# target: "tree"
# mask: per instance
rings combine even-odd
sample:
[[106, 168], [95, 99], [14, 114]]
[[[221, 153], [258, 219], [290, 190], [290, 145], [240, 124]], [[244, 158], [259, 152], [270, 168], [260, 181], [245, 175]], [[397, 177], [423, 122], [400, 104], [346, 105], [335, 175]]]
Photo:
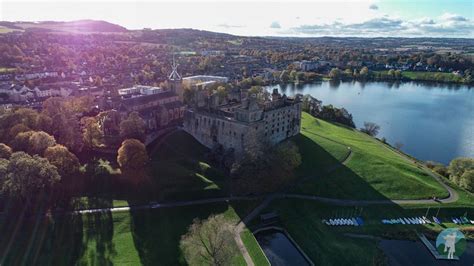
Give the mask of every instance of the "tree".
[[403, 148], [403, 144], [404, 143], [398, 142], [395, 143], [395, 147], [397, 150], [401, 150], [402, 146]]
[[84, 127], [83, 134], [83, 139], [84, 143], [87, 147], [92, 148], [98, 146], [102, 143], [103, 134], [98, 125], [96, 118], [90, 117], [88, 117], [83, 120]]
[[359, 76], [364, 79], [368, 77], [369, 72], [368, 68], [364, 66], [360, 71]]
[[128, 139], [123, 141], [121, 146], [118, 151], [117, 161], [122, 170], [125, 175], [134, 174], [134, 175], [143, 174], [144, 169], [148, 161], [148, 157], [145, 145], [137, 139]]
[[81, 133], [79, 122], [76, 116], [77, 113], [81, 113], [90, 108], [90, 103], [91, 97], [84, 97], [72, 98], [67, 100], [57, 97], [51, 97], [43, 102], [43, 109], [42, 113], [51, 118], [51, 128], [47, 132], [54, 136], [58, 143], [66, 146], [69, 150], [80, 151], [82, 148], [82, 139], [80, 135]]
[[63, 145], [54, 145], [56, 146], [49, 147], [44, 151], [44, 156], [52, 165], [56, 166], [61, 177], [71, 177], [78, 173], [80, 165], [78, 158], [72, 153]]
[[[450, 179], [457, 184], [463, 186], [464, 180], [464, 178], [468, 178], [468, 179], [472, 176], [470, 174], [464, 175], [466, 173], [474, 170], [474, 158], [456, 158], [449, 163], [448, 170]], [[469, 184], [469, 179], [466, 184]]]
[[290, 76], [288, 71], [287, 70], [283, 70], [280, 75], [280, 77], [279, 77], [281, 82], [284, 83], [288, 83], [290, 79]]
[[56, 141], [55, 141], [54, 137], [43, 131], [38, 131], [40, 132], [35, 132], [30, 136], [29, 141], [28, 153], [32, 154], [36, 154], [43, 155], [46, 149], [55, 145], [56, 145]]
[[254, 94], [257, 95], [263, 92], [263, 87], [259, 86], [253, 86], [248, 90], [248, 94], [250, 95]]
[[36, 128], [36, 124], [38, 115], [38, 112], [32, 109], [28, 108], [21, 108], [17, 110], [16, 109], [15, 113], [19, 118], [22, 124], [30, 128]]
[[290, 74], [289, 75], [291, 81], [296, 81], [297, 79], [297, 71], [295, 70], [291, 70]]
[[0, 159], [0, 191], [2, 191], [3, 185], [8, 172], [8, 168], [9, 160], [1, 158]]
[[474, 169], [469, 170], [465, 171], [461, 177], [461, 186], [472, 192], [474, 192]]
[[373, 137], [377, 135], [380, 129], [380, 126], [375, 123], [371, 122], [364, 122], [364, 128], [361, 128], [360, 131], [365, 133]]
[[340, 123], [346, 125], [350, 127], [355, 128], [355, 124], [354, 124], [352, 115], [344, 108], [337, 108], [331, 105], [324, 105], [326, 106], [322, 106], [322, 108], [319, 112], [314, 114], [317, 117], [328, 121]]
[[15, 126], [11, 127], [10, 132], [9, 130], [9, 135], [10, 139], [14, 139], [19, 133], [24, 132], [31, 131], [31, 129], [23, 124], [16, 124]]
[[142, 141], [145, 139], [145, 123], [143, 119], [141, 118], [137, 112], [134, 112], [130, 113], [127, 119], [122, 121], [120, 124], [120, 135], [122, 139], [132, 139], [130, 138], [138, 139]]
[[56, 167], [50, 164], [48, 160], [37, 155], [32, 156], [22, 152], [16, 152], [11, 155], [6, 168], [6, 174], [1, 185], [1, 190], [11, 196], [11, 197], [26, 200], [28, 204], [32, 198], [40, 193], [48, 193], [53, 186], [55, 184], [60, 181], [60, 176]]
[[186, 235], [182, 236], [180, 243], [180, 246], [183, 251], [187, 264], [192, 265], [232, 265], [232, 259], [240, 253], [233, 239], [233, 225], [225, 219], [224, 215], [212, 215], [206, 220], [202, 221], [198, 219], [194, 220], [192, 225], [190, 226]]
[[9, 159], [12, 153], [12, 149], [10, 147], [3, 143], [0, 143], [0, 159]]
[[42, 113], [38, 115], [36, 123], [36, 129], [39, 130], [47, 132], [50, 134], [53, 134], [53, 132], [51, 132], [52, 125], [53, 123], [52, 119], [48, 116]]
[[30, 141], [29, 140], [32, 135], [35, 132], [33, 131], [29, 131], [25, 132], [22, 132], [18, 133], [15, 137], [10, 143], [10, 145], [14, 151], [26, 151], [28, 150]]
[[350, 79], [348, 78], [352, 78], [353, 74], [353, 71], [349, 68], [345, 70], [344, 69], [343, 75], [344, 73], [344, 77]]
[[336, 68], [332, 68], [330, 72], [329, 71], [329, 76], [331, 79], [338, 80], [340, 79], [342, 74], [341, 73], [340, 69]]

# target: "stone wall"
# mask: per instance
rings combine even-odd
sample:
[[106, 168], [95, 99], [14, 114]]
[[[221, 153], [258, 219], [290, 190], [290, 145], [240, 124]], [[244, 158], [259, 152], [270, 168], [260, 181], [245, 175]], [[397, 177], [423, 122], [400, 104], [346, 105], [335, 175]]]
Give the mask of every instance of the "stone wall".
[[184, 117], [184, 130], [193, 136], [199, 142], [209, 148], [212, 148], [219, 144], [226, 149], [234, 149], [236, 153], [240, 153], [245, 149], [246, 145], [251, 145], [254, 137], [266, 139], [275, 144], [296, 135], [300, 132], [302, 103], [298, 102], [293, 104], [274, 109], [268, 110], [263, 112], [261, 120], [250, 122], [239, 121], [234, 118], [230, 118], [205, 111], [197, 111], [193, 109], [188, 109]]

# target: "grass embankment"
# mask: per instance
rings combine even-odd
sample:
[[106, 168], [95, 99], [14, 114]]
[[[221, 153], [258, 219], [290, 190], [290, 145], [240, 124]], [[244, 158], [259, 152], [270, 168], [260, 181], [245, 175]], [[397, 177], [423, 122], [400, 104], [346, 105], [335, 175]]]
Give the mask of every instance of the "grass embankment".
[[[273, 202], [265, 211], [275, 211], [279, 213], [281, 226], [285, 228], [307, 255], [318, 265], [378, 265], [384, 262], [383, 253], [377, 247], [377, 239], [364, 239], [348, 237], [344, 234], [350, 233], [361, 235], [367, 235], [392, 239], [416, 239], [416, 231], [423, 232], [431, 238], [435, 237], [444, 227], [437, 225], [385, 225], [381, 223], [381, 219], [389, 219], [403, 217], [416, 217], [425, 215], [428, 209], [409, 206], [405, 207], [396, 205], [370, 206], [360, 207], [339, 207], [307, 200], [292, 200], [286, 199]], [[437, 214], [444, 221], [453, 216], [462, 216], [467, 212], [468, 218], [474, 219], [474, 208], [445, 208], [441, 209], [431, 208], [428, 213], [429, 218]], [[328, 226], [322, 223], [322, 219], [357, 216], [361, 215], [366, 223], [363, 227], [341, 226]], [[466, 236], [474, 237], [474, 226], [460, 226]], [[445, 223], [446, 227], [460, 227], [452, 223]]]
[[247, 229], [245, 229], [241, 234], [241, 238], [251, 258], [255, 265], [260, 266], [270, 265], [270, 264], [259, 244], [255, 238], [255, 237], [251, 231]]
[[[240, 202], [229, 204], [212, 204], [195, 206], [113, 213], [107, 212], [83, 215], [58, 217], [49, 219], [40, 218], [26, 219], [0, 217], [0, 231], [3, 232], [0, 242], [0, 264], [5, 265], [153, 265], [182, 265], [186, 264], [179, 246], [179, 241], [195, 218], [205, 219], [212, 214], [224, 214], [226, 218], [235, 223], [255, 206], [256, 202]], [[245, 265], [244, 257], [240, 254], [233, 259], [232, 265]], [[246, 245], [255, 247], [257, 244], [255, 239], [245, 238]]]
[[[435, 180], [419, 167], [405, 157], [388, 148], [384, 144], [369, 136], [354, 129], [330, 123], [313, 117], [303, 112], [301, 135], [294, 138], [301, 151], [303, 161], [298, 171], [299, 177], [311, 177], [306, 181], [301, 183], [294, 192], [337, 198], [350, 199], [421, 199], [436, 196], [440, 198], [448, 196], [448, 192]], [[348, 155], [348, 146], [352, 151], [351, 157], [344, 166], [340, 162]], [[325, 170], [332, 168], [336, 169], [329, 173]]]
[[153, 179], [161, 193], [160, 198], [165, 200], [184, 199], [192, 199], [214, 197], [227, 195], [229, 181], [226, 177], [220, 170], [213, 167], [204, 155], [208, 153], [208, 149], [196, 141], [187, 133], [181, 131], [169, 135], [162, 143], [155, 154], [151, 154], [152, 160], [152, 171]]

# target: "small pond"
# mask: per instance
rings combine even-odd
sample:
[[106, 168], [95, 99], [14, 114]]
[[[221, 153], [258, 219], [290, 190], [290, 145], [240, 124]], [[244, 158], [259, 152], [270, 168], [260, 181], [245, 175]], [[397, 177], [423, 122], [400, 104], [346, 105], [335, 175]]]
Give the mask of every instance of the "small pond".
[[283, 232], [273, 229], [257, 232], [255, 236], [258, 242], [272, 266], [297, 265], [302, 266], [306, 265], [310, 265], [308, 262], [295, 246], [294, 246], [292, 242]]
[[399, 240], [381, 240], [379, 243], [379, 247], [381, 248], [388, 259], [389, 265], [394, 266], [402, 265], [405, 266], [411, 266], [428, 265], [432, 266], [457, 265], [461, 265], [472, 266], [474, 263], [474, 242], [469, 241], [465, 251], [458, 261], [436, 260], [424, 245], [424, 244], [419, 241]]

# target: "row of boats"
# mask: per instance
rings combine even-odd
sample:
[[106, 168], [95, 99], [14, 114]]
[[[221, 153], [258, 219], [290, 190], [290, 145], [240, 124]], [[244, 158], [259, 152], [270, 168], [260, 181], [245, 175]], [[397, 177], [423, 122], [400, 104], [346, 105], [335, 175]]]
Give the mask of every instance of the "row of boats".
[[337, 218], [331, 219], [333, 218], [327, 219], [323, 219], [322, 222], [327, 225], [334, 226], [362, 226], [364, 223], [363, 219], [360, 217], [350, 217], [348, 218]]
[[462, 225], [466, 224], [470, 224], [474, 225], [474, 220], [470, 220], [466, 217], [452, 217], [451, 219], [453, 223]]
[[[405, 218], [387, 219], [383, 219], [382, 222], [384, 224], [430, 224], [434, 223], [438, 224], [442, 224], [443, 222], [440, 218], [433, 216], [433, 222], [426, 217], [422, 216], [423, 217], [409, 217]], [[451, 220], [453, 223], [461, 225], [466, 224], [474, 224], [474, 220], [470, 220], [465, 217], [452, 217]]]
[[420, 217], [411, 217], [391, 219], [383, 219], [382, 222], [384, 224], [430, 224], [432, 223], [429, 219], [424, 216]]

